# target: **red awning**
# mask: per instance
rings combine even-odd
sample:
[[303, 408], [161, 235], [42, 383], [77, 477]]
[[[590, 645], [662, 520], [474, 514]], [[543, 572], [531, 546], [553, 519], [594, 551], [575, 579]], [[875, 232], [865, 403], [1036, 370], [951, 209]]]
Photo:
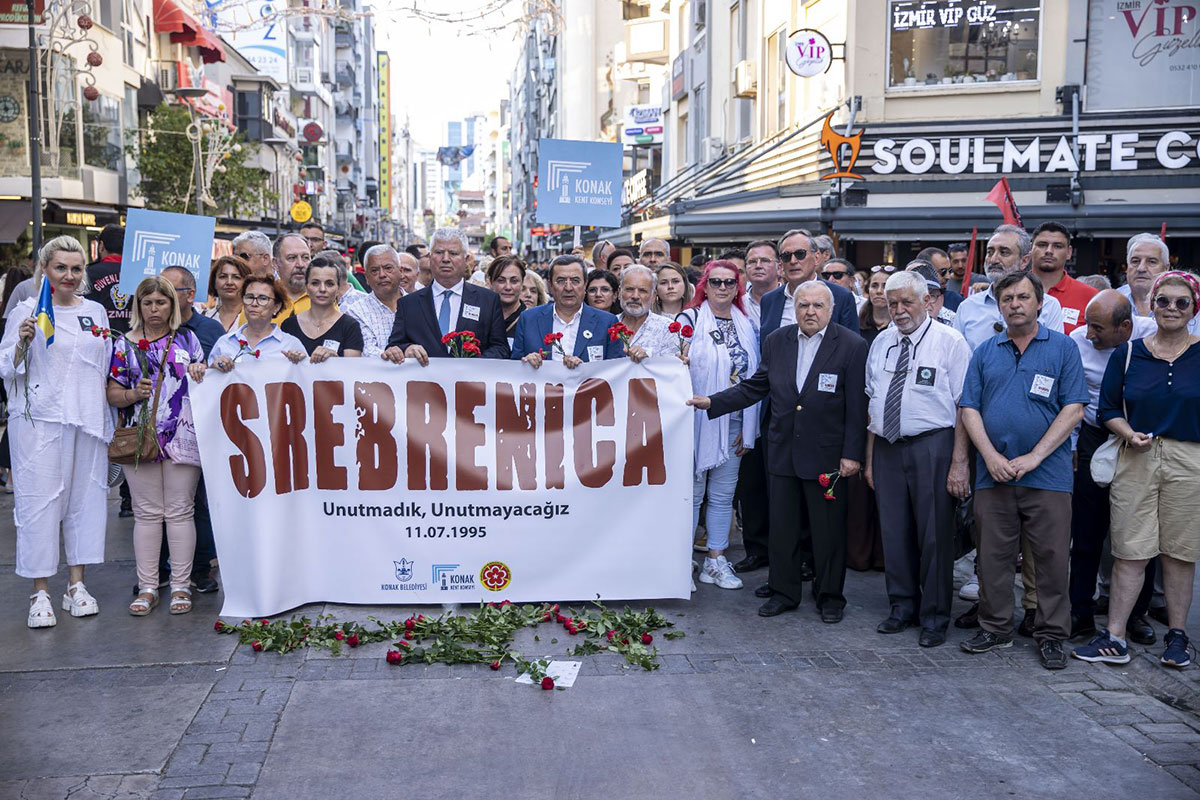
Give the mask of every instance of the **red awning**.
[[153, 0], [154, 30], [159, 33], [170, 33], [170, 42], [199, 48], [204, 63], [211, 63], [225, 60], [223, 45], [215, 34], [207, 30], [190, 14], [182, 8], [176, 0]]

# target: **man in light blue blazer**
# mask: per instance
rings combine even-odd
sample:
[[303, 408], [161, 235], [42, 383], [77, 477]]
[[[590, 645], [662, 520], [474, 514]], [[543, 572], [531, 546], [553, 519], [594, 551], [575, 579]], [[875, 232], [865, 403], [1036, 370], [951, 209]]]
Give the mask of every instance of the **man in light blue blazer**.
[[[551, 262], [548, 280], [553, 303], [528, 309], [519, 316], [514, 334], [511, 356], [539, 368], [543, 360], [561, 361], [567, 367], [572, 369], [585, 362], [626, 357], [620, 339], [610, 340], [608, 330], [618, 319], [612, 314], [583, 304], [585, 289], [585, 265], [580, 257], [562, 254]], [[552, 334], [563, 334], [559, 343], [566, 356], [554, 345], [545, 343], [546, 336]]]

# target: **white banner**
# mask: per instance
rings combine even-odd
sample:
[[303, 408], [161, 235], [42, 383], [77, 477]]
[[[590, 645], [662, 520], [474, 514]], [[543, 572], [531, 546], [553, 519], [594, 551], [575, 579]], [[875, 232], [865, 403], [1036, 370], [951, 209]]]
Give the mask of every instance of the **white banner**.
[[316, 366], [273, 358], [258, 362], [242, 360], [229, 375], [212, 370], [190, 392], [225, 594], [222, 616], [265, 616], [313, 602], [377, 604], [560, 600], [689, 598], [690, 594], [693, 411], [684, 404], [692, 392], [686, 369], [677, 359], [600, 361], [571, 371], [551, 362], [536, 370], [518, 362], [440, 358], [424, 369], [413, 361], [397, 366], [375, 359], [332, 359]]

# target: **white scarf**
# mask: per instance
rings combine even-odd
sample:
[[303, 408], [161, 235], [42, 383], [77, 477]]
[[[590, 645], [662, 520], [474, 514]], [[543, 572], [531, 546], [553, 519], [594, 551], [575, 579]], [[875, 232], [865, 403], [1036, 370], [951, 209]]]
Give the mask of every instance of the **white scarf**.
[[[698, 308], [685, 311], [682, 316], [695, 315], [694, 330], [688, 355], [693, 392], [698, 395], [709, 396], [730, 387], [732, 364], [728, 347], [724, 342], [719, 345], [714, 342], [710, 334], [719, 327], [708, 302]], [[730, 458], [729, 435], [730, 414], [710, 420], [706, 411], [696, 410], [694, 418], [694, 470], [698, 474], [721, 465]], [[758, 332], [750, 319], [735, 306], [731, 306], [730, 311], [739, 342], [748, 354], [748, 372], [741, 378], [746, 379], [757, 370], [759, 361]], [[752, 447], [758, 436], [759, 403], [742, 411], [742, 447]]]

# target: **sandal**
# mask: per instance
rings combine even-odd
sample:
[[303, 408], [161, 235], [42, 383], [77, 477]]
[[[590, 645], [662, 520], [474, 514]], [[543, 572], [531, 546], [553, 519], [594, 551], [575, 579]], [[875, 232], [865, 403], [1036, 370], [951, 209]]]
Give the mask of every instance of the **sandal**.
[[145, 588], [140, 590], [137, 598], [129, 605], [129, 614], [136, 616], [147, 616], [158, 605], [159, 599], [159, 593], [157, 588]]
[[32, 602], [29, 609], [27, 624], [29, 628], [51, 627], [56, 625], [56, 619], [49, 593], [44, 590], [40, 590], [29, 596]]
[[77, 582], [69, 585], [67, 593], [63, 595], [62, 610], [69, 611], [72, 617], [81, 617], [97, 614], [99, 610], [98, 603], [94, 597], [88, 592], [83, 582]]
[[190, 588], [173, 588], [171, 592], [171, 597], [169, 613], [174, 615], [188, 613], [192, 611], [193, 605], [191, 597], [192, 593]]

